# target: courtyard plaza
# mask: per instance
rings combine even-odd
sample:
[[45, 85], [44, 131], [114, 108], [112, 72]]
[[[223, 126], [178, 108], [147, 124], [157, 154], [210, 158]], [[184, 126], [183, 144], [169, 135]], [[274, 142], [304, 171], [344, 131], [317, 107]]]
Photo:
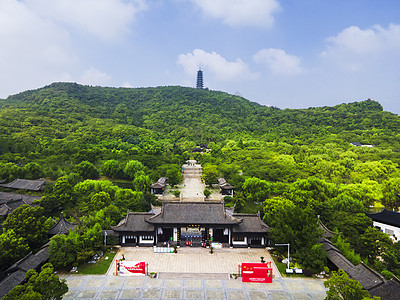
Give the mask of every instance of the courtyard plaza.
[[[272, 261], [270, 254], [266, 249], [231, 249], [227, 248], [215, 249], [212, 255], [207, 248], [200, 248], [182, 247], [178, 249], [178, 253], [153, 253], [153, 248], [123, 247], [117, 253], [106, 275], [79, 275], [71, 274], [59, 275], [67, 280], [69, 290], [63, 299], [272, 299], [324, 299], [326, 295], [326, 290], [321, 279], [281, 277], [273, 261], [274, 278], [272, 283], [243, 283], [241, 278], [235, 279], [230, 278], [230, 274], [238, 274], [238, 265], [243, 262], [260, 262], [260, 256], [264, 257], [265, 262]], [[148, 271], [157, 273], [157, 278], [152, 278], [145, 276], [115, 276], [116, 269], [115, 260], [122, 258], [122, 253], [127, 261], [145, 261], [148, 265]]]

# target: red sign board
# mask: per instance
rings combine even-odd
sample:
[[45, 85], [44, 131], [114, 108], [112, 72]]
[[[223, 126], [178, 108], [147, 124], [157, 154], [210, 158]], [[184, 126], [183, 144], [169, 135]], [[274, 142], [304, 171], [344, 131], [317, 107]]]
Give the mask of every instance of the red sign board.
[[242, 263], [241, 268], [242, 278], [242, 282], [249, 282], [268, 283], [272, 283], [272, 276], [273, 274], [272, 270], [271, 265], [270, 263]]
[[117, 259], [116, 264], [117, 262], [117, 267], [118, 275], [123, 276], [128, 276], [145, 274], [146, 272], [146, 263], [144, 262], [124, 261], [118, 261]]

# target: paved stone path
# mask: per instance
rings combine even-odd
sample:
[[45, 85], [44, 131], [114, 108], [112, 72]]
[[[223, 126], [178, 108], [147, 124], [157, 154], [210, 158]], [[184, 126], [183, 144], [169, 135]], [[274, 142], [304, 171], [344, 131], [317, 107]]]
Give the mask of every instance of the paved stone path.
[[[112, 276], [115, 272], [115, 260], [121, 258], [123, 253], [126, 260], [131, 261], [145, 261], [148, 265], [149, 272], [195, 273], [222, 273], [229, 274], [238, 273], [238, 265], [244, 262], [260, 262], [260, 257], [264, 257], [264, 261], [273, 261], [269, 253], [266, 249], [228, 248], [215, 249], [213, 254], [210, 253], [208, 248], [197, 247], [199, 248], [183, 247], [179, 248], [177, 253], [153, 253], [153, 248], [135, 247], [121, 247], [115, 256], [107, 274]], [[274, 263], [272, 263], [274, 277], [280, 277], [280, 273]]]
[[296, 278], [275, 278], [272, 283], [243, 283], [240, 279], [232, 280], [212, 280], [191, 278], [187, 279], [152, 279], [148, 277], [119, 277], [103, 275], [88, 275], [84, 276], [76, 275], [69, 275], [64, 277], [67, 281], [69, 288], [69, 292], [65, 295], [63, 299], [229, 299], [233, 300], [248, 299], [272, 300], [285, 299], [295, 300], [302, 299], [309, 299], [322, 300], [327, 296], [323, 284], [323, 280], [316, 279]]
[[183, 186], [181, 190], [181, 201], [204, 201], [204, 196], [203, 192], [205, 188], [205, 184], [201, 181], [201, 177], [202, 171], [201, 165], [197, 164], [196, 161], [190, 161], [182, 166], [183, 170], [183, 180], [184, 178]]

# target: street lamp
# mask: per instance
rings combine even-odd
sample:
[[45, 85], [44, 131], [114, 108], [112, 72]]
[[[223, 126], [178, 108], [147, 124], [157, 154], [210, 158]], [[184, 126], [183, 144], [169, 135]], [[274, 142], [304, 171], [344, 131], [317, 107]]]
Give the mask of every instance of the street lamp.
[[287, 269], [290, 269], [289, 265], [290, 263], [290, 255], [289, 257], [290, 251], [290, 244], [288, 243], [284, 244], [275, 244], [275, 246], [288, 246], [288, 260], [287, 265], [288, 263]]
[[108, 232], [104, 231], [104, 246], [106, 246], [106, 245], [107, 241], [106, 243], [107, 237], [107, 233]]

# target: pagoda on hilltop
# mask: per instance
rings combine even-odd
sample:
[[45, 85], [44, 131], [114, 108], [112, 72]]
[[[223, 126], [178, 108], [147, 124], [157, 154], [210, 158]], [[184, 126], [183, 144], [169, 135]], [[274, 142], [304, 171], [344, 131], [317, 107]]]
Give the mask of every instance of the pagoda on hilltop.
[[203, 89], [203, 72], [200, 68], [197, 72], [197, 76], [196, 87], [198, 89]]

